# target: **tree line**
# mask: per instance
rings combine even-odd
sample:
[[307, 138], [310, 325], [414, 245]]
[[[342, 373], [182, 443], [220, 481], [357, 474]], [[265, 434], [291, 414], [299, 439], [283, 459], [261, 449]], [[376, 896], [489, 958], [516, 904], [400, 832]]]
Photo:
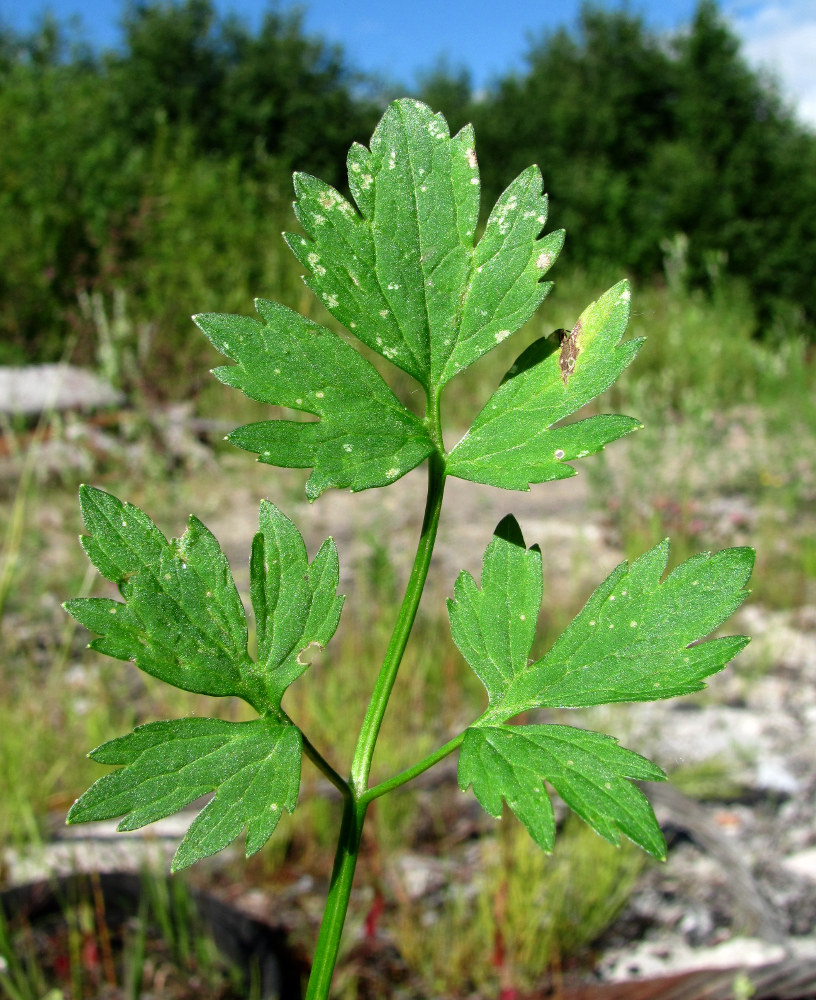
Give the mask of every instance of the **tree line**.
[[[407, 91], [371, 80], [353, 68], [339, 48], [306, 33], [300, 15], [271, 9], [255, 31], [234, 16], [219, 16], [211, 0], [140, 1], [124, 7], [121, 46], [102, 53], [50, 19], [26, 37], [0, 28], [0, 361], [44, 360], [60, 356], [69, 330], [82, 340], [89, 321], [88, 296], [127, 292], [130, 319], [149, 326], [157, 352], [176, 357], [189, 331], [188, 312], [210, 308], [245, 310], [253, 295], [298, 298], [297, 271], [280, 245], [280, 228], [288, 223], [292, 169], [311, 171], [344, 189], [344, 157], [352, 141], [367, 141], [386, 101]], [[531, 44], [522, 67], [475, 94], [468, 71], [438, 63], [410, 91], [444, 112], [454, 129], [471, 120], [476, 128], [486, 209], [521, 168], [539, 162], [551, 197], [551, 225], [568, 229], [565, 266], [624, 269], [645, 279], [660, 274], [667, 240], [686, 234], [690, 280], [704, 286], [722, 271], [745, 284], [755, 304], [759, 334], [780, 314], [812, 331], [816, 315], [816, 136], [796, 120], [772, 84], [747, 66], [737, 40], [711, 0], [702, 0], [690, 27], [666, 39], [630, 13], [585, 7], [576, 26], [544, 35]]]

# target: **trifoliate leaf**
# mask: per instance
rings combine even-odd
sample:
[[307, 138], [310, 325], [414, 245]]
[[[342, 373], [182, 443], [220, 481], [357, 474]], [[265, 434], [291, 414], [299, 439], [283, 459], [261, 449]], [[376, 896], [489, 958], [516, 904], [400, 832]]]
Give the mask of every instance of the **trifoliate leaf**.
[[296, 214], [308, 236], [286, 235], [290, 247], [309, 272], [308, 283], [328, 310], [364, 343], [418, 380], [428, 390], [433, 392], [526, 323], [552, 286], [541, 281], [563, 245], [562, 231], [538, 238], [546, 221], [547, 204], [538, 167], [530, 167], [508, 187], [492, 211], [481, 243], [473, 247], [479, 211], [480, 184], [471, 125], [451, 137], [445, 119], [420, 102], [405, 99], [393, 102], [372, 135], [370, 150], [355, 143], [348, 156], [349, 184], [360, 213], [333, 188], [308, 175], [296, 174]]
[[480, 589], [469, 574], [461, 573], [448, 605], [453, 639], [489, 692], [489, 708], [467, 731], [460, 758], [460, 786], [472, 784], [481, 804], [494, 816], [500, 815], [503, 797], [541, 845], [550, 850], [554, 831], [551, 806], [540, 784], [547, 779], [564, 800], [600, 834], [616, 844], [619, 831], [658, 857], [663, 855], [662, 837], [646, 800], [624, 779], [659, 780], [664, 776], [658, 768], [604, 736], [562, 726], [507, 726], [505, 721], [525, 711], [551, 707], [569, 708], [623, 701], [652, 700], [700, 690], [706, 677], [725, 666], [749, 640], [737, 635], [700, 642], [742, 604], [753, 563], [752, 549], [736, 548], [695, 556], [680, 565], [661, 583], [668, 557], [668, 543], [660, 543], [630, 566], [624, 562], [607, 578], [546, 655], [532, 664], [529, 660], [541, 598], [541, 557], [537, 547], [527, 550], [518, 524], [509, 516], [499, 524], [484, 556]]
[[134, 830], [176, 812], [203, 795], [216, 793], [194, 820], [173, 859], [174, 872], [227, 847], [247, 826], [246, 855], [253, 855], [267, 842], [285, 809], [292, 813], [298, 797], [302, 743], [300, 731], [291, 723], [264, 718], [240, 723], [204, 718], [188, 718], [142, 725], [127, 735], [105, 743], [89, 755], [103, 764], [120, 765], [119, 769], [100, 778], [69, 810], [69, 824], [124, 816], [118, 830]]
[[477, 725], [468, 729], [460, 751], [458, 781], [463, 790], [472, 784], [478, 800], [489, 814], [500, 817], [503, 798], [538, 844], [546, 851], [552, 850], [555, 836], [554, 814], [543, 781], [549, 782], [567, 805], [605, 839], [617, 845], [622, 833], [657, 858], [665, 858], [665, 842], [647, 799], [629, 780], [665, 780], [665, 774], [648, 760], [620, 746], [612, 737], [561, 725]]
[[633, 359], [643, 341], [635, 340], [620, 342], [628, 323], [630, 291], [627, 282], [620, 282], [587, 308], [569, 334], [537, 341], [521, 355], [477, 417], [469, 431], [451, 451], [447, 461], [447, 474], [508, 489], [528, 490], [530, 484], [575, 476], [573, 467], [564, 463], [596, 453], [606, 445], [641, 426], [638, 421], [626, 416], [599, 415], [557, 428], [552, 425], [578, 410], [610, 386]]
[[334, 333], [273, 302], [258, 299], [255, 304], [262, 321], [237, 315], [203, 314], [193, 317], [196, 323], [219, 351], [236, 363], [213, 371], [222, 382], [242, 390], [250, 398], [314, 415], [318, 421], [273, 420], [247, 425], [233, 432], [228, 439], [241, 448], [257, 453], [260, 461], [277, 466], [314, 469], [306, 485], [307, 498], [313, 500], [330, 487], [350, 488], [355, 491], [390, 484], [422, 462], [435, 448], [422, 422], [402, 405], [370, 363]]
[[252, 595], [258, 627], [259, 663], [253, 663], [247, 651], [248, 630], [244, 610], [226, 560], [213, 535], [193, 516], [182, 538], [168, 542], [152, 521], [139, 509], [95, 488], [83, 486], [80, 491], [81, 508], [89, 534], [81, 542], [98, 571], [118, 586], [125, 603], [101, 598], [79, 599], [65, 603], [66, 611], [99, 636], [90, 647], [120, 659], [133, 660], [140, 669], [184, 690], [210, 695], [234, 695], [245, 699], [260, 712], [279, 709], [283, 691], [307, 666], [297, 658], [311, 643], [326, 644], [336, 630], [343, 599], [336, 595], [338, 576], [336, 548], [329, 539], [309, 566], [304, 543], [296, 529], [272, 504], [261, 504], [259, 533], [255, 540], [251, 565]]

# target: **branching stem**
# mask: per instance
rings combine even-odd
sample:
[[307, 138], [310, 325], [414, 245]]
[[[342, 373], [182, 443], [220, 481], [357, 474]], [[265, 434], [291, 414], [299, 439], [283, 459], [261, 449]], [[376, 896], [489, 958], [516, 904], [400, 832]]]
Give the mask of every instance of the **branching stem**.
[[359, 800], [361, 804], [367, 805], [375, 799], [397, 788], [410, 781], [443, 759], [459, 747], [465, 738], [465, 732], [461, 732], [458, 736], [451, 740], [416, 764], [394, 776], [370, 788]]
[[[435, 452], [429, 460], [427, 500], [421, 533], [411, 573], [387, 650], [364, 718], [352, 764], [350, 782], [345, 784], [343, 817], [329, 890], [305, 1000], [327, 1000], [350, 896], [366, 811], [370, 801], [430, 766], [446, 754], [432, 755], [415, 768], [396, 777], [368, 791], [368, 781], [376, 742], [415, 618], [427, 576], [437, 532], [444, 491], [445, 469], [443, 457]], [[324, 768], [332, 769], [315, 750], [317, 766], [333, 780]], [[431, 419], [438, 429], [438, 400], [432, 409], [429, 405]], [[450, 744], [446, 744], [445, 753], [455, 748]]]

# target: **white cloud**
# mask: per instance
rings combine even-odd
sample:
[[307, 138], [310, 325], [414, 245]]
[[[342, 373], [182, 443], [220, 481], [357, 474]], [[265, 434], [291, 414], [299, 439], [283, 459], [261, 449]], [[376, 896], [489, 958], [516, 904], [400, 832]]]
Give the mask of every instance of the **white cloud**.
[[726, 5], [724, 12], [743, 42], [743, 52], [752, 66], [769, 70], [779, 80], [784, 98], [794, 106], [798, 119], [816, 127], [816, 0], [770, 0], [766, 2], [749, 2], [737, 0]]

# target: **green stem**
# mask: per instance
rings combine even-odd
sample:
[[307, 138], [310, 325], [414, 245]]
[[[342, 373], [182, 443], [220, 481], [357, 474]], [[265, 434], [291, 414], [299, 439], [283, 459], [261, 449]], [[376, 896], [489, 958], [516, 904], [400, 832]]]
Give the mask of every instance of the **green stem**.
[[366, 791], [374, 750], [381, 725], [415, 618], [428, 572], [436, 536], [443, 497], [445, 476], [444, 461], [434, 452], [429, 461], [427, 499], [422, 529], [412, 570], [387, 651], [370, 700], [360, 733], [351, 769], [351, 786], [356, 797], [361, 797]]
[[303, 749], [306, 756], [323, 775], [340, 791], [344, 798], [351, 798], [351, 790], [348, 783], [328, 762], [302, 732]]
[[359, 850], [366, 807], [356, 802], [352, 795], [344, 800], [343, 815], [329, 891], [317, 943], [305, 1000], [327, 1000], [329, 993], [351, 891]]
[[408, 782], [433, 766], [460, 746], [464, 739], [466, 734], [464, 731], [418, 763], [393, 777], [370, 788], [359, 798], [359, 803], [366, 806], [373, 800], [395, 789]]
[[[351, 790], [348, 783], [331, 765], [310, 741], [301, 729], [301, 736], [304, 754], [323, 775], [340, 791], [344, 798], [351, 797]], [[274, 717], [280, 721], [296, 725], [287, 713], [280, 707]]]
[[[360, 846], [364, 820], [370, 798], [366, 794], [374, 749], [390, 696], [416, 615], [429, 568], [438, 526], [444, 490], [445, 472], [444, 459], [435, 451], [429, 460], [427, 500], [421, 533], [410, 577], [385, 656], [362, 725], [352, 765], [350, 782], [345, 785], [343, 815], [330, 886], [317, 943], [305, 1000], [327, 1000], [338, 952]], [[431, 417], [438, 428], [438, 404]], [[315, 750], [322, 771], [328, 765]]]

